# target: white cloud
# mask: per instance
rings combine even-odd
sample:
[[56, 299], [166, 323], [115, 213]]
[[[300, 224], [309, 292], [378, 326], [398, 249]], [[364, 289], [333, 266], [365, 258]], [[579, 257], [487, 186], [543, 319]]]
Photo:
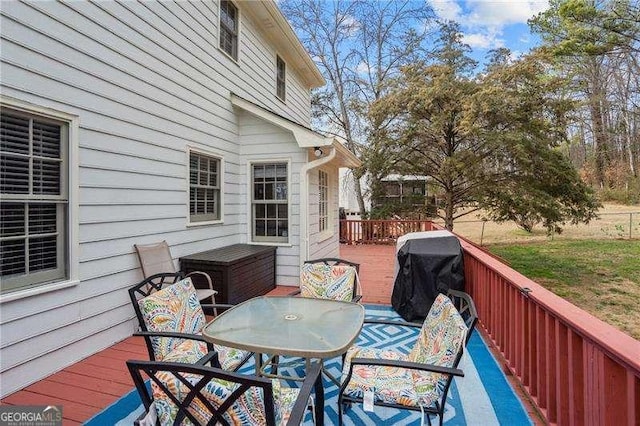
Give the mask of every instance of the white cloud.
[[485, 26], [503, 27], [510, 24], [523, 23], [538, 13], [548, 8], [548, 0], [543, 0], [497, 1], [493, 0], [489, 1], [482, 1], [478, 0], [472, 1], [467, 0], [465, 3], [469, 12], [466, 16], [468, 20], [467, 24]]
[[357, 19], [351, 15], [343, 15], [340, 24], [340, 30], [345, 33], [350, 37], [355, 36], [360, 29], [361, 25]]
[[429, 0], [437, 17], [442, 20], [454, 20], [460, 24], [464, 37], [464, 41], [473, 48], [492, 49], [505, 46], [503, 35], [506, 26], [519, 23], [526, 24], [530, 18], [549, 7], [549, 0]]
[[437, 17], [442, 20], [446, 21], [450, 20], [459, 22], [462, 16], [463, 11], [461, 7], [456, 0], [432, 0], [431, 4]]
[[364, 61], [363, 61], [359, 63], [356, 68], [356, 72], [360, 75], [366, 76], [367, 75], [370, 73], [370, 68], [368, 63]]
[[467, 44], [472, 48], [491, 49], [499, 48], [504, 46], [505, 44], [504, 40], [500, 38], [495, 34], [472, 33], [474, 34], [464, 34], [463, 38], [463, 42]]

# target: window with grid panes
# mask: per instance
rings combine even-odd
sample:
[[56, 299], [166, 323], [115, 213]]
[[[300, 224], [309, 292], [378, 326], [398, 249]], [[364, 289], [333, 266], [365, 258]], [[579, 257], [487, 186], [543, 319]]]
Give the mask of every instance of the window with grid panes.
[[221, 208], [220, 201], [221, 189], [220, 185], [221, 177], [221, 159], [195, 152], [190, 152], [189, 174], [190, 178], [190, 192], [189, 196], [190, 222], [197, 222], [221, 220]]
[[287, 163], [254, 163], [252, 167], [251, 177], [252, 181], [252, 205], [253, 241], [260, 242], [288, 242], [289, 231], [288, 208], [288, 180]]
[[276, 82], [277, 96], [283, 101], [285, 101], [286, 93], [286, 65], [284, 61], [278, 56], [276, 58], [277, 71], [276, 74]]
[[219, 42], [219, 47], [235, 60], [238, 58], [238, 38], [239, 18], [238, 9], [231, 1], [221, 0], [220, 5], [220, 19]]
[[67, 235], [66, 222], [68, 203], [67, 174], [68, 124], [4, 107], [0, 111], [0, 279], [2, 292], [63, 279], [67, 277]]
[[319, 181], [318, 185], [319, 193], [319, 231], [321, 232], [327, 230], [329, 225], [329, 194], [328, 173], [321, 170], [319, 172]]

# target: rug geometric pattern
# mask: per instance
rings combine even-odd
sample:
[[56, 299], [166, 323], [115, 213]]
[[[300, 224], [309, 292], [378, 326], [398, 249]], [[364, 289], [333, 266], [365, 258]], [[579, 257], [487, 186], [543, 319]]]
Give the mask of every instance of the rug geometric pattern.
[[[482, 425], [530, 425], [531, 420], [478, 333], [474, 332], [459, 366], [465, 373], [465, 377], [455, 379], [449, 391], [445, 410], [444, 421], [447, 426]], [[360, 346], [391, 349], [405, 353], [409, 352], [417, 336], [418, 330], [412, 328], [375, 324], [364, 325], [356, 343]], [[365, 412], [361, 404], [354, 404], [344, 412], [344, 425], [421, 425], [422, 421], [427, 425], [427, 419], [422, 419], [421, 413], [408, 410], [400, 410], [375, 406], [373, 412]], [[128, 395], [129, 402], [125, 404], [125, 398], [109, 407], [86, 423], [90, 425], [111, 424], [130, 424], [142, 410], [135, 391]], [[325, 425], [338, 425], [337, 403], [338, 395], [338, 387], [331, 381], [325, 377]], [[366, 317], [374, 319], [402, 319], [390, 307], [366, 305]], [[342, 361], [341, 356], [325, 361], [325, 368], [335, 377], [340, 377]], [[282, 374], [292, 374], [299, 375], [304, 372], [304, 367], [300, 366], [281, 370]], [[242, 374], [255, 372], [252, 361], [239, 370]], [[310, 413], [303, 424], [308, 425], [313, 424]], [[437, 424], [437, 416], [431, 416], [432, 423]]]

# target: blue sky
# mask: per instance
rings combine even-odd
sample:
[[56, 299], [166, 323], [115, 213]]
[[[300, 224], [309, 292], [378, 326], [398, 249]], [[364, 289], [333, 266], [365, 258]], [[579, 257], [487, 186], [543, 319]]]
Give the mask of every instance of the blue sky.
[[538, 37], [530, 32], [526, 21], [534, 15], [548, 8], [548, 0], [428, 0], [434, 9], [438, 18], [445, 20], [454, 20], [459, 23], [464, 34], [464, 41], [472, 47], [474, 59], [481, 61], [487, 51], [500, 47], [508, 47], [517, 56], [528, 51], [532, 47], [536, 46], [539, 41]]

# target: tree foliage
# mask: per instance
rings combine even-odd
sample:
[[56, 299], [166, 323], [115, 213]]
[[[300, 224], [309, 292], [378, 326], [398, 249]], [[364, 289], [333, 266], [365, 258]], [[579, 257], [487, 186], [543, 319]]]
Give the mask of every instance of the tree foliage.
[[[389, 80], [397, 75], [401, 67], [424, 55], [424, 47], [429, 21], [432, 17], [432, 10], [425, 1], [406, 0], [386, 2], [358, 0], [338, 0], [334, 1], [312, 0], [284, 0], [278, 4], [297, 32], [303, 43], [318, 65], [327, 82], [326, 86], [313, 92], [312, 104], [316, 126], [325, 131], [343, 137], [348, 148], [358, 156], [364, 157], [368, 144], [376, 130], [376, 124], [370, 122], [367, 114], [370, 104], [382, 96]], [[354, 172], [355, 189], [361, 213], [365, 214], [364, 201], [364, 192], [360, 186], [360, 179], [366, 171], [366, 167]]]
[[601, 1], [593, 0], [552, 0], [547, 10], [530, 20], [530, 25], [543, 39], [543, 48], [555, 58], [555, 69], [570, 79], [572, 95], [579, 101], [570, 129], [571, 142], [568, 146], [568, 154], [582, 171], [584, 177], [603, 191], [632, 185], [640, 186], [638, 178], [638, 165], [640, 154], [640, 64], [638, 57], [640, 50], [640, 7], [637, 2], [622, 0]]
[[468, 47], [462, 43], [458, 26], [452, 22], [442, 25], [437, 48], [430, 63], [420, 63], [405, 67], [388, 94], [375, 103], [371, 111], [373, 119], [383, 123], [384, 135], [377, 143], [382, 161], [370, 164], [370, 168], [383, 167], [384, 171], [428, 176], [442, 198], [442, 204], [437, 214], [445, 221], [446, 228], [452, 229], [454, 219], [483, 208], [496, 220], [515, 220], [527, 230], [540, 221], [550, 232], [558, 232], [566, 221], [587, 221], [594, 216], [597, 203], [570, 163], [556, 148], [565, 136], [566, 114], [573, 104], [561, 95], [563, 82], [560, 78], [548, 76], [548, 64], [544, 57], [532, 55], [510, 64], [506, 51], [494, 52], [485, 74], [474, 78], [470, 71], [475, 64], [467, 55]]

